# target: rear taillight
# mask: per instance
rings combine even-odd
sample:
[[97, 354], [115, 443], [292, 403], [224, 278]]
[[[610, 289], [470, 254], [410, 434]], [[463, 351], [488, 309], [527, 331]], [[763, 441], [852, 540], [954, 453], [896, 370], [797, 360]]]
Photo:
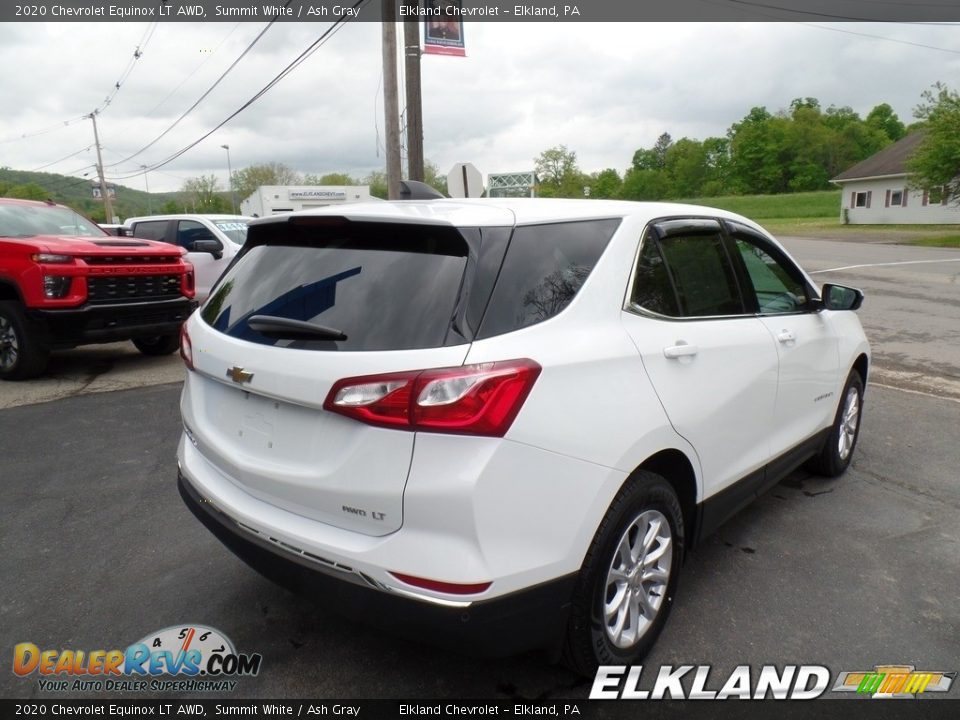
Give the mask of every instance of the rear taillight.
[[334, 384], [324, 403], [324, 409], [373, 425], [398, 429], [502, 437], [512, 424], [541, 371], [541, 366], [528, 358], [458, 367], [365, 376], [342, 379]]
[[186, 322], [180, 327], [180, 355], [189, 371], [194, 369], [192, 343], [187, 329]]

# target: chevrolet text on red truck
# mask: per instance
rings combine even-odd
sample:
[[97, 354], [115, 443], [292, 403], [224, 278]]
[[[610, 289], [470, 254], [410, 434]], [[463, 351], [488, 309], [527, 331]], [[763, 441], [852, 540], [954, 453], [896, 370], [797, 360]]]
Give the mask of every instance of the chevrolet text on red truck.
[[45, 370], [50, 351], [86, 344], [132, 340], [140, 351], [149, 355], [169, 354], [177, 349], [179, 328], [195, 306], [194, 268], [183, 259], [184, 249], [166, 243], [113, 237], [69, 208], [53, 203], [0, 198], [0, 380], [20, 380], [38, 376]]

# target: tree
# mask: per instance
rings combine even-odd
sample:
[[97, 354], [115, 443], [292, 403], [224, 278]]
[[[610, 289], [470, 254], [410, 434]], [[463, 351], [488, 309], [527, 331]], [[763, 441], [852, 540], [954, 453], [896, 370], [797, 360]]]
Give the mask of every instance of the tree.
[[621, 190], [621, 197], [630, 200], [659, 200], [668, 197], [670, 190], [668, 177], [662, 170], [646, 169], [639, 169], [631, 167], [625, 175]]
[[915, 116], [925, 122], [923, 138], [906, 165], [912, 174], [911, 184], [918, 188], [929, 188], [942, 187], [952, 202], [960, 202], [960, 95], [941, 83], [936, 83], [931, 90], [925, 91], [922, 96], [923, 101], [915, 110]]
[[363, 181], [370, 189], [371, 196], [386, 200], [388, 197], [388, 191], [386, 175], [385, 171], [381, 170], [377, 170], [371, 172]]
[[890, 141], [896, 141], [902, 138], [906, 133], [905, 127], [889, 104], [883, 103], [874, 107], [867, 116], [866, 123], [869, 127], [884, 133]]
[[702, 195], [702, 189], [708, 175], [707, 156], [703, 143], [687, 138], [682, 138], [668, 147], [664, 160], [666, 173], [670, 184], [668, 196], [672, 198], [694, 198]]
[[579, 170], [576, 160], [576, 153], [567, 149], [566, 145], [560, 145], [543, 151], [535, 160], [535, 169], [540, 182], [538, 194], [544, 197], [584, 197], [584, 189], [589, 183], [589, 179]]
[[229, 212], [230, 204], [220, 193], [219, 182], [215, 175], [210, 174], [188, 179], [181, 190], [186, 195], [187, 201], [193, 212], [202, 213], [210, 213]]
[[24, 184], [12, 186], [6, 192], [6, 197], [33, 200], [44, 200], [50, 197], [50, 193], [35, 182], [30, 182]]
[[438, 166], [429, 160], [425, 160], [424, 165], [424, 182], [437, 190], [443, 194], [448, 196], [447, 180], [446, 175], [440, 173]]
[[672, 144], [672, 139], [669, 133], [664, 132], [658, 138], [654, 146], [649, 149], [638, 149], [634, 154], [632, 160], [632, 167], [637, 170], [662, 170], [665, 166], [667, 152]]
[[346, 173], [341, 173], [333, 172], [321, 176], [310, 174], [305, 174], [302, 180], [304, 185], [313, 185], [352, 186], [358, 184], [356, 180]]
[[599, 172], [594, 173], [589, 176], [587, 183], [590, 188], [590, 198], [611, 199], [620, 197], [622, 186], [622, 179], [616, 170], [608, 168]]
[[785, 147], [786, 131], [791, 120], [786, 117], [771, 115], [765, 107], [754, 107], [743, 120], [732, 125], [728, 132], [731, 154], [731, 181], [734, 192], [752, 194], [770, 194], [786, 192], [788, 188], [788, 154]]
[[301, 175], [284, 164], [276, 162], [271, 162], [251, 166], [234, 172], [231, 179], [233, 188], [237, 196], [238, 201], [242, 201], [249, 197], [260, 186], [272, 186], [297, 185], [302, 183], [303, 179]]

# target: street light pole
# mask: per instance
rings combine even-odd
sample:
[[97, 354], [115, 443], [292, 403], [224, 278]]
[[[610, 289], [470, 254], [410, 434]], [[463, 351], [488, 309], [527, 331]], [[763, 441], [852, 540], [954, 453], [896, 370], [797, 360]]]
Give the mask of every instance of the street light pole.
[[148, 180], [147, 170], [148, 166], [146, 165], [139, 166], [144, 170], [144, 176], [145, 182], [146, 192], [148, 196], [148, 214], [152, 215], [152, 199], [150, 195]]
[[230, 188], [231, 198], [231, 202], [234, 214], [237, 214], [237, 209], [235, 195], [232, 180], [232, 169], [230, 155], [230, 147], [227, 143], [220, 146], [226, 150], [228, 166], [228, 183]]

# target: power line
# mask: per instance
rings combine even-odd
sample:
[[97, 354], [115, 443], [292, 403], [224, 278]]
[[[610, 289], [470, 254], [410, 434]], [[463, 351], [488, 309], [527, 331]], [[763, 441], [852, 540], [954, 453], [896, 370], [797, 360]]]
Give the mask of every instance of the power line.
[[[960, 54], [960, 50], [946, 48], [905, 40], [855, 31], [808, 22], [794, 21], [794, 24], [840, 33], [900, 44], [952, 54]], [[813, 15], [841, 20], [861, 20], [852, 17], [788, 9], [745, 0], [724, 0], [720, 3], [716, 0], [699, 0], [699, 2], [720, 7], [731, 3], [783, 12], [790, 12], [798, 14]], [[756, 9], [750, 9], [745, 12], [763, 17], [782, 20], [782, 16]], [[899, 25], [912, 24], [935, 27], [955, 25], [959, 23], [918, 23], [898, 22]], [[864, 20], [864, 22], [876, 22], [869, 20]], [[886, 3], [898, 5], [902, 3]]]
[[[750, 6], [785, 13], [791, 13], [799, 15], [814, 16], [824, 18], [846, 21], [869, 22], [878, 22], [878, 18], [860, 17], [856, 16], [842, 15], [806, 10], [802, 10], [757, 2], [752, 2], [749, 0], [725, 0], [727, 4]], [[919, 4], [909, 3], [888, 2], [882, 4], [914, 8]], [[927, 4], [926, 7], [954, 7], [951, 5]], [[918, 24], [927, 24], [925, 23], [915, 23]]]
[[[213, 91], [252, 49], [264, 35], [277, 21], [278, 17], [274, 17], [233, 62], [206, 91], [163, 132], [149, 143], [131, 155], [119, 161], [110, 164], [106, 167], [115, 167], [131, 160], [144, 152], [154, 145], [169, 133], [205, 99], [210, 95]], [[292, 0], [288, 0], [285, 5], [289, 5]]]
[[122, 86], [130, 76], [136, 64], [142, 55], [142, 49], [146, 47], [153, 35], [158, 25], [157, 21], [149, 24], [134, 51], [132, 56], [120, 77], [116, 82], [111, 92], [105, 99], [102, 104], [92, 112], [99, 113], [108, 107], [119, 92]]
[[[345, 15], [336, 21], [297, 57], [292, 61], [270, 81], [235, 111], [209, 131], [193, 142], [177, 151], [161, 161], [152, 165], [144, 170], [124, 175], [117, 175], [111, 179], [116, 180], [127, 179], [138, 176], [146, 172], [151, 172], [172, 162], [207, 138], [253, 104], [307, 59], [352, 19], [353, 15]], [[356, 0], [351, 8], [356, 9], [366, 4], [369, 0]]]
[[156, 105], [145, 114], [150, 116], [155, 112], [188, 81], [211, 60], [222, 45], [228, 40], [241, 24], [238, 22], [230, 31], [207, 56], [202, 62], [198, 65], [175, 87]]
[[40, 130], [29, 133], [26, 133], [0, 141], [0, 144], [5, 144], [35, 137], [50, 133], [80, 122], [84, 121], [88, 119], [88, 113], [84, 115], [61, 122]]
[[[141, 42], [137, 45], [132, 58], [116, 83], [112, 92], [94, 112], [100, 112], [110, 104], [122, 85], [132, 72], [135, 62], [142, 54], [142, 50], [151, 39], [158, 23], [154, 22], [150, 24], [141, 38]], [[90, 112], [85, 114], [54, 124], [43, 129], [0, 140], [0, 144], [5, 144], [44, 135], [84, 121], [89, 118]]]
[[31, 172], [37, 172], [51, 166], [73, 157], [87, 151], [89, 151], [92, 145], [88, 145], [88, 146], [63, 157], [59, 159], [40, 166], [30, 171]]
[[[852, 15], [839, 15], [811, 10], [798, 10], [794, 8], [785, 7], [747, 0], [724, 0], [724, 4], [737, 5], [744, 5], [754, 8], [762, 8], [766, 10], [773, 10], [783, 13], [792, 13], [796, 15], [805, 15], [824, 18], [831, 20], [842, 20], [846, 22], [878, 22], [877, 18], [859, 17]], [[871, 0], [871, 4], [880, 4], [911, 8], [917, 7], [920, 3], [902, 3], [896, 2], [876, 3]], [[900, 25], [955, 25], [958, 23], [936, 23], [897, 21]], [[758, 12], [757, 14], [782, 20], [782, 16]], [[953, 7], [953, 5], [926, 4], [926, 7]], [[701, 0], [706, 3], [710, 0]], [[715, 5], [720, 3], [709, 3]]]

